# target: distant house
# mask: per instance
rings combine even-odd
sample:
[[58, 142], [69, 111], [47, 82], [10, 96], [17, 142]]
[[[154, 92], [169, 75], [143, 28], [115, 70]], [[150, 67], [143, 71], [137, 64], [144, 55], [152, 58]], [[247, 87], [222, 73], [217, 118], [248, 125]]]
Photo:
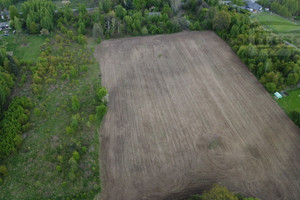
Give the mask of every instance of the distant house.
[[251, 1], [244, 2], [246, 3], [246, 9], [250, 11], [251, 12], [255, 13], [260, 12], [263, 10], [263, 7], [260, 5], [256, 3]]
[[282, 96], [279, 92], [275, 92], [274, 95], [276, 97], [279, 99], [283, 97]]
[[0, 22], [0, 27], [1, 31], [3, 29], [9, 29], [10, 27], [9, 26], [9, 22]]
[[5, 10], [0, 12], [1, 16], [2, 21], [3, 20], [6, 19], [10, 19], [10, 14], [8, 10]]
[[269, 11], [270, 9], [269, 8], [265, 8], [265, 11]]
[[231, 3], [231, 1], [222, 1], [221, 4], [226, 5], [230, 5]]
[[148, 15], [151, 16], [160, 16], [162, 14], [159, 12], [149, 12]]

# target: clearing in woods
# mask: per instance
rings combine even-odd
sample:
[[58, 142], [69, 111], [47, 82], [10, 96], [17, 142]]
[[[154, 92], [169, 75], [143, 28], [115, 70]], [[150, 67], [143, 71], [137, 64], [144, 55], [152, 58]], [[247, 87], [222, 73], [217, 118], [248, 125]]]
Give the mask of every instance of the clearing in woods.
[[300, 199], [300, 138], [298, 129], [226, 43], [213, 32], [204, 31], [202, 32], [186, 32], [170, 35], [162, 35], [111, 40], [102, 42], [96, 49], [95, 54], [101, 65], [103, 85], [109, 89], [109, 108], [101, 129], [101, 171], [103, 186], [101, 199], [109, 200], [176, 199], [186, 198], [191, 192], [207, 189], [214, 183], [224, 185], [233, 191], [267, 200], [292, 200]]

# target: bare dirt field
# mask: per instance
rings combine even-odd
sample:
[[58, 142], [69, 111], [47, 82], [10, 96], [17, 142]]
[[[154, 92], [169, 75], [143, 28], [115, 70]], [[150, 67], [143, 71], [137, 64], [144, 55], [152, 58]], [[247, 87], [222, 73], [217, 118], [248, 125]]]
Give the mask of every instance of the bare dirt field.
[[185, 32], [176, 34], [111, 40], [102, 42], [95, 50], [95, 54], [101, 66], [103, 85], [109, 89], [109, 108], [101, 129], [101, 170], [103, 189], [100, 199], [108, 200], [183, 199], [193, 192], [207, 189], [214, 183], [224, 185], [233, 191], [267, 200], [300, 200], [300, 137], [298, 129], [226, 43], [213, 32], [204, 31], [202, 32]]

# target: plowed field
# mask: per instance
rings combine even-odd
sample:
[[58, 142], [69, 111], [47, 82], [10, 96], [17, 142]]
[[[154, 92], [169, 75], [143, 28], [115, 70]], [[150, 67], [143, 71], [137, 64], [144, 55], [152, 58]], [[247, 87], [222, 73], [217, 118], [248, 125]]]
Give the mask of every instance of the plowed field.
[[177, 34], [129, 38], [104, 41], [94, 50], [101, 67], [102, 82], [109, 92], [109, 108], [101, 129], [101, 171], [103, 187], [101, 198], [106, 200], [181, 199], [188, 197], [190, 193], [209, 188], [214, 182], [224, 185], [233, 191], [267, 200], [300, 200], [300, 137], [298, 129], [226, 43], [213, 32], [205, 31], [201, 32], [185, 32]]

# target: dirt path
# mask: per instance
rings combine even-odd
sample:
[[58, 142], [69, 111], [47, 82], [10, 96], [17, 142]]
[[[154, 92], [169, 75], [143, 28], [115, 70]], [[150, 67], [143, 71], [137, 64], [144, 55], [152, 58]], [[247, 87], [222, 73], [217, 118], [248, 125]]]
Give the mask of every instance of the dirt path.
[[147, 37], [139, 37], [104, 41], [96, 48], [95, 55], [100, 63], [104, 86], [108, 88], [110, 94], [109, 110], [104, 120], [101, 132], [101, 172], [104, 185], [101, 199], [107, 200], [176, 199], [184, 198], [191, 192], [210, 187], [214, 182], [227, 186], [230, 190], [257, 197], [263, 200], [300, 200], [300, 139], [299, 130], [292, 122], [247, 68], [232, 51], [227, 44], [212, 32], [203, 32], [187, 32], [170, 35]]

